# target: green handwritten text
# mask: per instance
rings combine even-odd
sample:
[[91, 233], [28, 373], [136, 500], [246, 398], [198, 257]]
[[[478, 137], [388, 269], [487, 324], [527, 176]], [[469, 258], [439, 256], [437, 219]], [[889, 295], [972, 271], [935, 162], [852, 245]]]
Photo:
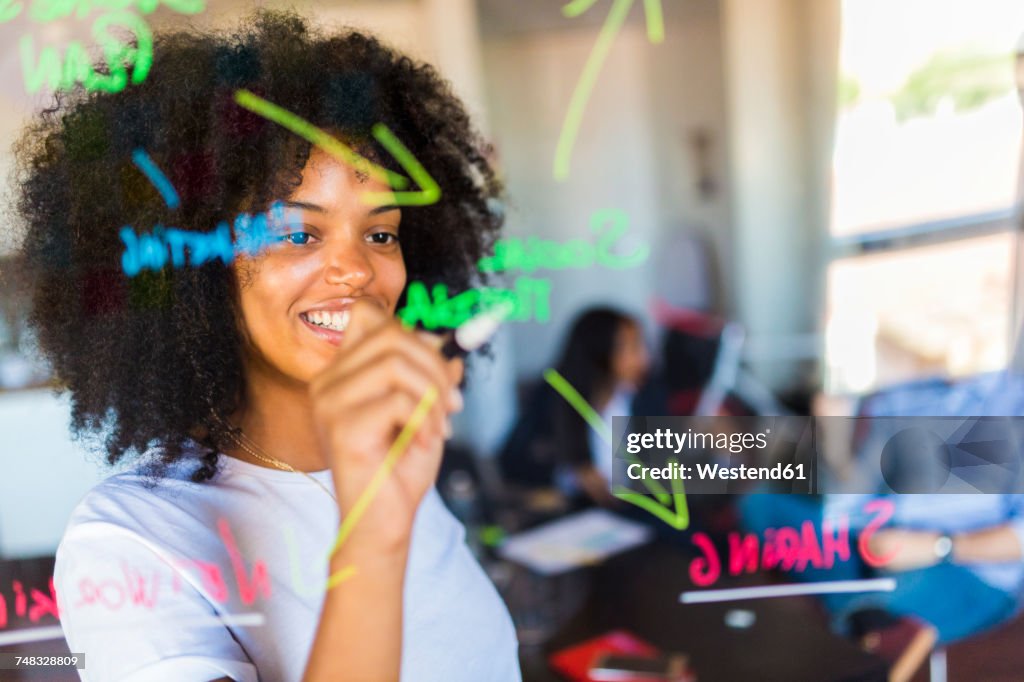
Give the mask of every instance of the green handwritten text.
[[0, 0], [0, 23], [4, 23], [13, 19], [19, 15], [23, 8], [23, 4], [20, 2], [16, 2], [13, 0]]
[[412, 282], [408, 287], [405, 306], [398, 313], [399, 318], [408, 325], [421, 324], [425, 329], [456, 328], [480, 312], [493, 309], [508, 303], [512, 303], [512, 312], [507, 319], [514, 321], [526, 321], [530, 319], [543, 323], [550, 319], [550, 302], [551, 284], [549, 280], [524, 277], [519, 277], [515, 281], [512, 289], [489, 287], [473, 288], [449, 298], [447, 285], [435, 284], [430, 291], [423, 282]]
[[629, 216], [621, 209], [603, 209], [594, 213], [590, 220], [590, 229], [600, 237], [595, 244], [583, 239], [574, 239], [561, 243], [532, 236], [524, 240], [520, 238], [509, 238], [500, 240], [495, 244], [495, 255], [481, 259], [478, 263], [479, 271], [494, 272], [516, 270], [531, 273], [537, 270], [582, 269], [596, 264], [615, 269], [635, 267], [649, 258], [650, 247], [645, 243], [625, 255], [619, 253], [616, 247], [618, 240], [629, 230]]
[[[37, 57], [33, 35], [22, 36], [19, 46], [26, 90], [30, 95], [45, 86], [51, 90], [69, 90], [79, 83], [88, 91], [119, 92], [125, 88], [129, 80], [126, 68], [131, 67], [131, 82], [138, 85], [147, 77], [153, 61], [153, 37], [148, 25], [140, 16], [130, 12], [112, 12], [99, 17], [93, 24], [93, 37], [102, 48], [105, 60], [110, 73], [105, 75], [95, 71], [86, 48], [78, 41], [72, 41], [68, 46], [62, 62], [58, 49], [52, 46], [44, 47]], [[128, 29], [134, 36], [135, 45], [125, 43], [108, 31], [115, 26]]]
[[125, 10], [134, 7], [144, 14], [151, 14], [162, 4], [174, 12], [190, 15], [201, 13], [205, 8], [205, 0], [32, 0], [29, 16], [35, 21], [43, 23], [68, 17], [77, 11], [77, 18], [82, 19], [95, 10]]

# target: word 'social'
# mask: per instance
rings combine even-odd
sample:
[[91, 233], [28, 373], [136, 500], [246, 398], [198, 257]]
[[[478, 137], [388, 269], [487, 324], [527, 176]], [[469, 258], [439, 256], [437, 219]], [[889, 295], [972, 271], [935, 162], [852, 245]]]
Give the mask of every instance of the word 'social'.
[[[529, 273], [539, 269], [580, 269], [590, 267], [596, 264], [615, 269], [623, 269], [638, 266], [649, 257], [650, 247], [644, 242], [627, 255], [621, 255], [617, 252], [616, 243], [629, 229], [629, 215], [620, 209], [604, 209], [592, 213], [589, 224], [590, 230], [600, 236], [596, 245], [585, 239], [574, 239], [561, 243], [532, 236], [524, 240], [520, 238], [507, 238], [496, 241], [494, 255], [480, 260], [477, 267], [483, 272], [495, 272], [517, 270]], [[610, 227], [604, 230], [607, 223]]]

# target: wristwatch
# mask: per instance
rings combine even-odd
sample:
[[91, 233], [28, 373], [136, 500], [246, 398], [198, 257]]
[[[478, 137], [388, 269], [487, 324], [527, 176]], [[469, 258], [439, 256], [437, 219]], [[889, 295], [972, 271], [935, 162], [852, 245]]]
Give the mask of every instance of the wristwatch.
[[936, 540], [934, 546], [934, 553], [939, 562], [947, 562], [951, 560], [953, 548], [953, 539], [948, 533], [942, 533]]

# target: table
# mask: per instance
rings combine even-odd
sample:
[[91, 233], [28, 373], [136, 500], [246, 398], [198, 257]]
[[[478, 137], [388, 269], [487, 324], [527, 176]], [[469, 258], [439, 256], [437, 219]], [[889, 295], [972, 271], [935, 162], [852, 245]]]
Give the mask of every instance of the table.
[[[547, 666], [547, 655], [613, 629], [625, 629], [663, 649], [687, 653], [700, 682], [862, 682], [887, 679], [887, 663], [829, 631], [823, 616], [812, 597], [788, 597], [719, 603], [682, 605], [678, 600], [681, 592], [694, 589], [687, 572], [692, 556], [681, 543], [656, 542], [612, 558], [598, 567], [587, 568], [555, 580], [565, 585], [585, 583], [586, 591], [575, 613], [541, 646], [521, 645], [520, 658], [525, 682], [542, 682], [563, 680]], [[729, 628], [724, 622], [726, 613], [737, 608], [754, 612], [756, 620], [748, 629]], [[764, 576], [722, 577], [714, 588], [742, 587], [769, 582]], [[509, 602], [515, 615], [518, 604]]]

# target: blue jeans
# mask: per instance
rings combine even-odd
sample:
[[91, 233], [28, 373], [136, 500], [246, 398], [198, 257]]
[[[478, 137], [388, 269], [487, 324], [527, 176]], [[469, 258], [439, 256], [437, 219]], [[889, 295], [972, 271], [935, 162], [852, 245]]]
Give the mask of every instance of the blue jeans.
[[[959, 565], [944, 563], [925, 568], [883, 574], [896, 579], [896, 589], [890, 592], [877, 592], [821, 595], [821, 601], [833, 617], [833, 627], [843, 632], [849, 615], [861, 609], [878, 608], [895, 615], [913, 615], [931, 624], [938, 630], [940, 643], [945, 644], [979, 633], [1000, 623], [1012, 616], [1016, 609], [1016, 601], [1011, 595], [984, 582], [968, 569]], [[820, 498], [797, 495], [773, 494], [751, 494], [740, 501], [740, 513], [743, 527], [762, 536], [766, 528], [797, 527], [809, 519], [820, 532], [823, 512]], [[791, 574], [798, 581], [852, 580], [874, 577], [875, 573], [861, 558], [856, 549], [856, 537], [850, 536], [851, 554], [849, 561], [836, 561], [831, 569], [808, 567], [806, 571]]]

